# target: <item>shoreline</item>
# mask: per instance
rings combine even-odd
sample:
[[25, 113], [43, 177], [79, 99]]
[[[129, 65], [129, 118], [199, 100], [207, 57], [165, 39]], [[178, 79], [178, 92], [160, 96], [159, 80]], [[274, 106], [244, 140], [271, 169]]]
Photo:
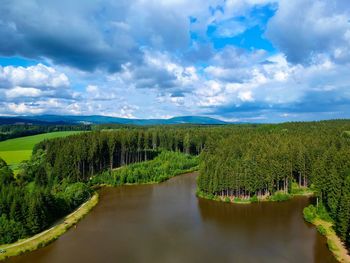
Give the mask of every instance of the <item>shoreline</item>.
[[17, 256], [27, 252], [33, 251], [46, 246], [57, 239], [62, 235], [68, 231], [71, 227], [75, 225], [97, 205], [99, 199], [99, 195], [96, 191], [89, 200], [88, 200], [71, 213], [63, 218], [61, 222], [42, 232], [28, 238], [20, 240], [14, 243], [10, 244], [5, 244], [0, 246], [0, 251], [3, 250], [4, 252], [0, 254], [0, 261], [1, 261], [13, 256]]
[[[0, 251], [5, 251], [0, 254], [0, 262], [10, 257], [17, 256], [27, 252], [30, 252], [46, 246], [58, 239], [62, 235], [67, 232], [70, 228], [78, 223], [85, 216], [98, 204], [99, 198], [99, 194], [96, 192], [94, 192], [93, 196], [88, 200], [71, 213], [63, 218], [55, 225], [50, 228], [30, 237], [16, 241], [15, 243], [0, 245]], [[174, 176], [170, 177], [165, 180], [166, 181], [170, 179], [179, 175], [188, 174], [192, 173], [197, 172], [197, 169], [188, 169]], [[123, 186], [123, 185], [116, 185], [116, 186], [105, 184], [101, 184], [92, 186], [92, 189], [97, 190], [103, 187], [114, 187]], [[165, 181], [155, 182], [128, 184], [123, 184], [126, 186], [144, 185], [159, 184]]]
[[[348, 251], [344, 244], [340, 239], [335, 232], [333, 228], [333, 223], [320, 219], [322, 218], [317, 217], [310, 221], [306, 220], [305, 216], [303, 216], [305, 222], [309, 223], [315, 226], [317, 231], [323, 236], [327, 239], [327, 244], [328, 248], [338, 262], [345, 263], [350, 263], [350, 256]], [[229, 201], [225, 200], [223, 197], [215, 196], [212, 197], [202, 192], [198, 191], [196, 192], [196, 196], [203, 199], [220, 202], [241, 205], [247, 205], [260, 202], [273, 202], [286, 201], [290, 200], [294, 197], [301, 196], [310, 197], [314, 195], [312, 191], [308, 189], [304, 189], [305, 191], [294, 193], [288, 194], [288, 199], [282, 200], [272, 200], [267, 198], [261, 199], [257, 199], [253, 201], [249, 199], [245, 199], [239, 200], [229, 199]]]
[[348, 251], [345, 245], [337, 235], [334, 230], [333, 227], [333, 223], [330, 222], [322, 219], [318, 216], [315, 218], [311, 220], [307, 220], [304, 215], [304, 220], [309, 223], [315, 226], [317, 231], [323, 236], [327, 239], [327, 244], [328, 248], [332, 253], [337, 261], [343, 263], [350, 263], [350, 256]]
[[262, 202], [280, 202], [287, 201], [293, 198], [293, 197], [302, 196], [310, 197], [314, 195], [314, 193], [308, 189], [306, 189], [306, 191], [298, 193], [286, 193], [278, 192], [272, 195], [262, 198], [256, 198], [252, 197], [248, 199], [233, 198], [229, 197], [216, 196], [207, 194], [198, 190], [196, 192], [196, 196], [203, 199], [220, 202], [243, 205]]

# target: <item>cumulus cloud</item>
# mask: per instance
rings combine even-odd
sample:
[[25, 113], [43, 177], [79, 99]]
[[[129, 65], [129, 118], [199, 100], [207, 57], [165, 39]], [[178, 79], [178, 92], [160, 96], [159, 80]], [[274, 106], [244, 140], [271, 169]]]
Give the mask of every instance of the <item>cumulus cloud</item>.
[[275, 15], [268, 24], [266, 35], [281, 51], [285, 53], [289, 61], [295, 63], [311, 63], [318, 60], [320, 55], [325, 55], [331, 57], [337, 61], [350, 61], [350, 25], [349, 21], [350, 13], [350, 6], [348, 1], [337, 0], [337, 1], [326, 0], [320, 1], [306, 0], [296, 0], [290, 1], [286, 0], [282, 0]]
[[106, 69], [111, 72], [119, 71], [122, 64], [129, 62], [137, 63], [142, 54], [139, 46], [150, 46], [158, 49], [173, 50], [186, 48], [190, 41], [190, 36], [189, 32], [190, 24], [189, 18], [190, 14], [198, 16], [209, 13], [208, 6], [212, 0], [203, 6], [199, 0], [190, 2], [184, 1], [146, 1], [140, 0], [128, 1], [124, 0], [118, 1], [107, 0], [87, 1], [77, 1], [73, 2], [65, 0], [57, 2], [38, 0], [29, 2], [25, 0], [5, 0], [1, 2], [0, 13], [0, 36], [7, 41], [0, 41], [0, 54], [7, 56], [18, 55], [26, 57], [39, 59], [43, 57], [47, 58], [58, 64], [68, 65], [88, 71], [92, 71], [98, 68]]
[[42, 89], [49, 88], [65, 88], [70, 85], [68, 77], [63, 73], [58, 72], [52, 67], [46, 66], [40, 63], [34, 66], [24, 67], [6, 66], [4, 67], [0, 66], [0, 88], [10, 88], [14, 86], [29, 87], [37, 87]]
[[[118, 1], [107, 0], [85, 1], [46, 1], [4, 0], [0, 7], [0, 37], [7, 41], [0, 41], [0, 56], [18, 56], [42, 63], [31, 66], [0, 66], [0, 114], [39, 114], [43, 113], [88, 114], [99, 114], [123, 117], [156, 117], [180, 115], [206, 115], [217, 116], [230, 120], [249, 120], [253, 121], [305, 119], [316, 117], [344, 117], [349, 114], [347, 108], [350, 103], [350, 76], [350, 40], [349, 5], [347, 1], [275, 0], [202, 0]], [[251, 47], [247, 47], [231, 40], [239, 35], [242, 42], [251, 37], [247, 30], [257, 25], [275, 48], [254, 47], [255, 38]]]
[[39, 114], [50, 111], [51, 112], [66, 112], [72, 102], [78, 100], [79, 97], [77, 92], [73, 91], [69, 79], [66, 74], [60, 72], [54, 68], [39, 63], [37, 65], [25, 67], [19, 66], [0, 66], [0, 101], [1, 107], [0, 114]]
[[30, 87], [25, 88], [17, 86], [11, 89], [5, 91], [6, 97], [8, 98], [25, 97], [39, 97], [42, 95], [42, 91], [40, 89], [34, 88], [28, 88]]

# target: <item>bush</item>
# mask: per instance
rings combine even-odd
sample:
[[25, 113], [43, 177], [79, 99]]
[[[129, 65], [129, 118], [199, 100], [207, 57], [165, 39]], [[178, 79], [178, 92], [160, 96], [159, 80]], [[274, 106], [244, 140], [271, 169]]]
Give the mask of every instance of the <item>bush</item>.
[[128, 184], [151, 183], [159, 183], [179, 174], [194, 170], [198, 166], [199, 158], [193, 156], [177, 152], [162, 151], [155, 159], [139, 163], [136, 163], [125, 166], [111, 172], [110, 171], [106, 171], [94, 177], [89, 181], [91, 185], [97, 184], [120, 185], [128, 183]]
[[303, 212], [304, 218], [307, 222], [312, 223], [314, 219], [315, 219], [317, 215], [317, 211], [315, 207], [316, 206], [310, 205], [309, 206], [304, 208]]
[[325, 236], [327, 234], [327, 230], [321, 225], [318, 225], [317, 228], [317, 230], [320, 234]]
[[7, 217], [3, 214], [0, 218], [0, 244], [6, 244], [11, 243], [16, 241], [20, 238], [24, 237], [24, 229], [22, 225], [22, 224], [11, 219], [12, 220], [7, 219]]
[[290, 199], [290, 195], [285, 193], [280, 192], [276, 192], [276, 193], [269, 197], [269, 200], [274, 201], [285, 201]]
[[90, 191], [89, 187], [85, 184], [80, 182], [68, 185], [63, 194], [64, 195], [64, 199], [66, 200], [70, 207], [74, 208], [80, 205], [87, 200], [90, 196]]
[[259, 201], [257, 196], [255, 194], [254, 196], [250, 198], [250, 200], [252, 203], [257, 202]]
[[322, 203], [320, 203], [317, 208], [316, 210], [317, 214], [317, 216], [321, 219], [326, 221], [331, 222], [333, 221], [331, 217], [329, 215], [325, 207]]

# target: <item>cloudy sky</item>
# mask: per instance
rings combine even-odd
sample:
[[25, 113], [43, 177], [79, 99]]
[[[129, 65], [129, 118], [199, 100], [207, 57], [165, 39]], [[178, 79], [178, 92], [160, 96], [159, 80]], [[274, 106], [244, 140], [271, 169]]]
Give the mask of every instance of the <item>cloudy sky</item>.
[[89, 115], [94, 114], [133, 118], [164, 118], [183, 115], [194, 115], [209, 116], [232, 121], [273, 122], [338, 118], [350, 118], [350, 0], [144, 0], [81, 0], [77, 1], [65, 0], [56, 1], [38, 0], [1, 0], [0, 11], [0, 115], [71, 114]]

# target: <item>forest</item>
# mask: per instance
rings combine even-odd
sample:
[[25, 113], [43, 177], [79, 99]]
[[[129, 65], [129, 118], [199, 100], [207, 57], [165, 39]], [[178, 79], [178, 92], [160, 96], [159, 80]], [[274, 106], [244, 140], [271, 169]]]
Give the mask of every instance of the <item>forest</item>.
[[89, 183], [92, 185], [100, 185], [105, 184], [114, 186], [128, 184], [160, 183], [176, 175], [194, 171], [198, 169], [199, 160], [197, 156], [168, 151], [162, 151], [159, 155], [152, 160], [132, 164], [112, 170], [105, 171], [93, 177]]
[[201, 156], [200, 175], [198, 179], [198, 190], [208, 196], [219, 196], [225, 198], [235, 198], [246, 199], [254, 197], [265, 198], [276, 193], [290, 193], [292, 182], [296, 183], [301, 187], [312, 187], [320, 201], [320, 206], [324, 206], [335, 224], [335, 230], [343, 241], [349, 246], [350, 240], [350, 137], [348, 132], [350, 128], [348, 121], [336, 121], [332, 122], [283, 124], [270, 127], [262, 127], [258, 129], [247, 129], [237, 130], [228, 137], [218, 141], [214, 140], [207, 144]]
[[0, 243], [8, 243], [39, 232], [47, 227], [60, 217], [68, 213], [85, 201], [90, 196], [93, 186], [99, 184], [113, 185], [160, 182], [183, 171], [195, 169], [199, 163], [198, 191], [208, 196], [220, 196], [234, 198], [262, 198], [278, 193], [289, 193], [293, 183], [303, 187], [311, 187], [334, 222], [336, 231], [343, 241], [350, 243], [350, 121], [342, 120], [303, 123], [227, 125], [219, 126], [198, 126], [192, 125], [141, 127], [121, 127], [114, 129], [102, 128], [91, 132], [43, 141], [34, 147], [32, 159], [21, 164], [20, 172], [15, 176], [4, 161], [0, 165], [0, 213]]
[[[198, 165], [198, 159], [193, 156], [198, 155], [204, 146], [206, 137], [210, 130], [197, 128], [183, 127], [170, 128], [162, 127], [150, 127], [148, 128], [121, 128], [114, 130], [105, 130], [79, 134], [61, 138], [46, 140], [36, 145], [31, 160], [22, 162], [19, 168], [18, 174], [14, 175], [13, 172], [5, 162], [1, 159], [0, 166], [0, 244], [10, 243], [22, 238], [31, 236], [45, 229], [58, 219], [72, 211], [89, 198], [94, 184], [112, 184], [160, 182], [179, 173], [188, 171]], [[119, 170], [114, 169], [142, 161], [139, 165], [131, 165]], [[113, 181], [107, 177], [117, 179]]]

